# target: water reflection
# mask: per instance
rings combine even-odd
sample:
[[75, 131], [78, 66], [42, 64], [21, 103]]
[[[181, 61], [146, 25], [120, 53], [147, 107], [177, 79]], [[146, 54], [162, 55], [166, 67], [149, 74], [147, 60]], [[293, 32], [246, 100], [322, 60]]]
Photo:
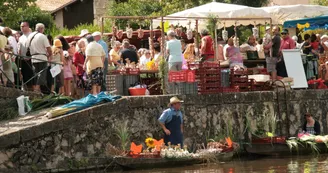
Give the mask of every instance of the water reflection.
[[215, 164], [207, 165], [196, 165], [188, 167], [176, 168], [154, 169], [155, 170], [129, 171], [123, 173], [328, 173], [328, 155], [321, 155], [319, 156], [304, 156], [288, 157], [272, 158], [268, 157], [259, 159], [248, 160], [243, 159], [237, 160], [231, 162]]

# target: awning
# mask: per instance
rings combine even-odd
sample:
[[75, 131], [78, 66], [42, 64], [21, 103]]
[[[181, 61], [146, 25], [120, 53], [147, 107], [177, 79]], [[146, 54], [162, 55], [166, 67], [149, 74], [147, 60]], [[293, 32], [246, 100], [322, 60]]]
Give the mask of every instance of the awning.
[[292, 20], [284, 22], [283, 26], [285, 27], [283, 28], [297, 28], [307, 30], [322, 29], [328, 29], [328, 16], [321, 16], [312, 18], [307, 18], [296, 20]]

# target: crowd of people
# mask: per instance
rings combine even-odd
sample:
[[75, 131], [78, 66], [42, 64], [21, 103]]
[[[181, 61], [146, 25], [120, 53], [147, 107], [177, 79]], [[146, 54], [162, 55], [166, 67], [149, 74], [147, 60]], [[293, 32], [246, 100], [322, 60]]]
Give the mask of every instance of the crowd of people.
[[[267, 27], [265, 36], [257, 40], [255, 36], [250, 36], [245, 44], [238, 46], [238, 39], [231, 37], [225, 42], [222, 38], [218, 38], [218, 46], [216, 51], [215, 49], [214, 40], [206, 29], [202, 30], [200, 34], [201, 38], [200, 48], [196, 48], [196, 44], [192, 43], [187, 44], [184, 40], [179, 38], [174, 30], [170, 30], [167, 32], [163, 46], [166, 50], [161, 50], [161, 38], [154, 42], [151, 50], [143, 48], [138, 49], [127, 39], [123, 39], [122, 42], [116, 41], [111, 45], [111, 49], [109, 51], [109, 45], [103, 40], [100, 32], [89, 33], [87, 29], [82, 30], [78, 40], [68, 43], [63, 36], [58, 36], [54, 39], [49, 35], [44, 35], [45, 27], [41, 22], [35, 26], [34, 33], [27, 22], [22, 22], [20, 26], [21, 31], [13, 33], [11, 29], [7, 27], [3, 28], [0, 34], [0, 77], [1, 81], [0, 85], [11, 87], [16, 87], [37, 92], [41, 92], [41, 86], [50, 86], [50, 91], [69, 96], [74, 96], [83, 97], [86, 93], [97, 94], [101, 91], [106, 91], [106, 75], [108, 71], [108, 67], [118, 68], [130, 63], [138, 64], [140, 68], [145, 68], [150, 61], [154, 61], [157, 66], [162, 58], [165, 51], [169, 71], [176, 71], [187, 69], [187, 62], [194, 61], [198, 56], [201, 61], [220, 61], [222, 66], [226, 66], [231, 68], [236, 66], [243, 67], [243, 53], [247, 53], [247, 56], [252, 56], [255, 51], [257, 56], [266, 60], [267, 70], [274, 80], [277, 76], [287, 77], [287, 74], [282, 55], [282, 49], [299, 49], [308, 56], [318, 58], [323, 52], [328, 50], [328, 36], [312, 35], [305, 34], [303, 43], [298, 42], [298, 36], [290, 37], [287, 29], [280, 31], [278, 25], [272, 28], [273, 37], [270, 34], [272, 29]], [[316, 66], [317, 72], [313, 70], [313, 76], [317, 75], [318, 71]], [[59, 69], [54, 76], [52, 70]], [[215, 51], [217, 55], [215, 59]]]
[[23, 21], [20, 26], [22, 32], [12, 33], [11, 29], [7, 27], [3, 28], [0, 34], [0, 63], [1, 85], [10, 87], [14, 87], [37, 92], [41, 92], [41, 86], [48, 86], [49, 91], [70, 96], [77, 96], [84, 97], [86, 89], [90, 93], [96, 95], [102, 90], [106, 91], [105, 82], [105, 75], [107, 72], [108, 62], [108, 47], [106, 42], [101, 39], [101, 32], [90, 33], [86, 30], [81, 31], [81, 35], [82, 39], [68, 43], [63, 36], [58, 36], [54, 39], [49, 35], [44, 35], [45, 27], [42, 23], [36, 24], [34, 33], [30, 28], [29, 23]]

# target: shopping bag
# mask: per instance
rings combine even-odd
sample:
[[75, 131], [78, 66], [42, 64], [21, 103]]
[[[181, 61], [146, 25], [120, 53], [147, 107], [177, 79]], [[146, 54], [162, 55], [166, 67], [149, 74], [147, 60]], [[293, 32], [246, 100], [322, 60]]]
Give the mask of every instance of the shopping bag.
[[31, 103], [29, 99], [29, 97], [22, 95], [23, 96], [19, 96], [17, 99], [18, 109], [19, 115], [23, 116], [27, 114], [27, 113], [31, 111], [32, 107]]

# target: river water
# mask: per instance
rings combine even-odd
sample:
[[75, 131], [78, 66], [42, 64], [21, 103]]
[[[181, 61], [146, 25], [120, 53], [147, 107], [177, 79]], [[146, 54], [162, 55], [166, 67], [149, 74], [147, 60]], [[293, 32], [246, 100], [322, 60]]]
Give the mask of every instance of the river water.
[[279, 157], [275, 158], [271, 157], [266, 157], [254, 159], [236, 159], [230, 162], [206, 165], [196, 165], [187, 167], [173, 168], [155, 169], [149, 170], [127, 171], [122, 172], [125, 173], [328, 173], [328, 155], [321, 155], [319, 156], [305, 156], [283, 157]]

